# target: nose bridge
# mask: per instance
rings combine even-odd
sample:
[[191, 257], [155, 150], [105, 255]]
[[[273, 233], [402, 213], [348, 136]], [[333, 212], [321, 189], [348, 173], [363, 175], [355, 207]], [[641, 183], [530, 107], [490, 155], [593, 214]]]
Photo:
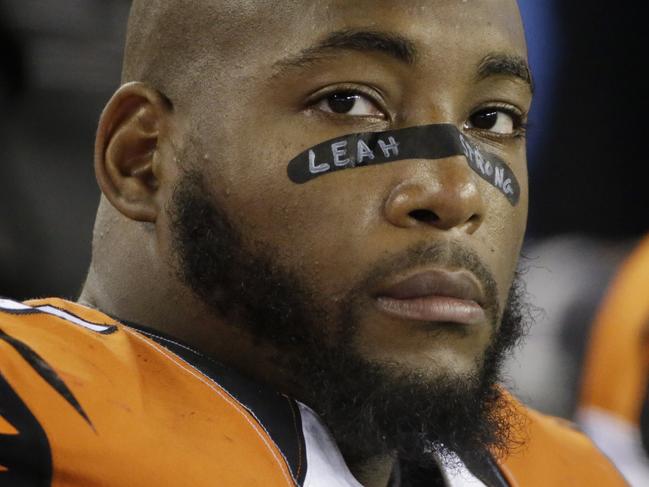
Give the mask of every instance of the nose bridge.
[[478, 186], [477, 177], [470, 168], [462, 155], [433, 161], [421, 161], [422, 166], [410, 176], [400, 181], [391, 191], [385, 203], [385, 217], [393, 225], [405, 228], [426, 225], [442, 230], [449, 230], [455, 228], [471, 233], [478, 229], [484, 218], [484, 202]]

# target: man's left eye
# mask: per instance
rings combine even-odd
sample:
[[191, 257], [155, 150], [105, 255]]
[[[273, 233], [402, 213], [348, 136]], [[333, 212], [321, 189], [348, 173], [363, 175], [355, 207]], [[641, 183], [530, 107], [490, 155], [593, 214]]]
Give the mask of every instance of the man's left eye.
[[374, 102], [370, 100], [367, 96], [357, 92], [346, 91], [335, 92], [328, 95], [323, 98], [314, 105], [315, 108], [325, 112], [336, 114], [352, 116], [375, 116], [384, 117], [383, 113], [379, 110]]
[[470, 129], [476, 129], [491, 132], [500, 135], [516, 135], [522, 130], [522, 117], [510, 110], [499, 108], [487, 108], [472, 114], [465, 124], [465, 128]]

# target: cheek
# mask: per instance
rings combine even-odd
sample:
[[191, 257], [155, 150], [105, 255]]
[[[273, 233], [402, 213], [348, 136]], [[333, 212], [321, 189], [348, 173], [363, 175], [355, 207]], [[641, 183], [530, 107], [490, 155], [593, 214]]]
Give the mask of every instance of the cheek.
[[[278, 260], [285, 266], [309, 277], [310, 282], [319, 290], [335, 299], [336, 294], [342, 296], [372, 262], [370, 256], [375, 256], [380, 242], [368, 238], [376, 228], [379, 214], [377, 207], [380, 203], [378, 190], [365, 186], [362, 191], [355, 190], [348, 180], [344, 177], [325, 178], [302, 185], [294, 185], [286, 180], [282, 181], [274, 188], [265, 192], [266, 205], [261, 203], [254, 228], [249, 229], [256, 237], [270, 244], [275, 250]], [[382, 241], [383, 250], [387, 242]]]
[[486, 247], [491, 269], [498, 284], [500, 303], [501, 307], [505, 305], [508, 295], [518, 264], [527, 224], [528, 204], [527, 177], [523, 174], [520, 179], [521, 185], [521, 197], [519, 202], [514, 208], [506, 202], [492, 205], [492, 210], [487, 217], [484, 227], [483, 241]]
[[219, 151], [218, 161], [211, 154], [207, 163], [211, 168], [209, 175], [216, 197], [236, 226], [240, 229], [246, 244], [257, 250], [267, 253], [284, 268], [309, 276], [310, 284], [327, 295], [343, 294], [360, 268], [359, 256], [367, 255], [368, 245], [367, 235], [377, 224], [381, 194], [377, 178], [368, 178], [359, 171], [348, 171], [344, 174], [327, 176], [302, 184], [296, 184], [290, 181], [287, 174], [287, 164], [295, 154], [285, 143], [278, 142], [274, 144], [230, 146], [228, 151]]

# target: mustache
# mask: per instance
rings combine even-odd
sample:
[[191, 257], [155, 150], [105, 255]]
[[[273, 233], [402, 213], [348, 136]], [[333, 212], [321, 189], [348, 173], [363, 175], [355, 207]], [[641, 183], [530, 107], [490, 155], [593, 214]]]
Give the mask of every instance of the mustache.
[[407, 270], [433, 266], [445, 269], [464, 270], [471, 272], [481, 284], [485, 295], [485, 310], [494, 321], [499, 314], [499, 289], [493, 274], [477, 253], [473, 250], [453, 241], [446, 241], [442, 242], [419, 242], [396, 254], [388, 256], [376, 263], [372, 271], [367, 275], [354, 294], [358, 292], [376, 288], [388, 278], [398, 272], [403, 272]]

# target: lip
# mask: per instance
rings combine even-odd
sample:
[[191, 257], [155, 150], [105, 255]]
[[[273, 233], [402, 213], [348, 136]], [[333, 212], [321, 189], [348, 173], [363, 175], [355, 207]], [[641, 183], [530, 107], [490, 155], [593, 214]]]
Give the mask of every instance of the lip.
[[484, 309], [485, 298], [482, 288], [473, 274], [464, 270], [450, 271], [442, 269], [434, 269], [416, 273], [406, 277], [380, 291], [376, 295], [376, 302], [381, 310], [398, 318], [430, 322], [453, 322], [463, 324], [478, 324], [486, 322], [486, 313]]

